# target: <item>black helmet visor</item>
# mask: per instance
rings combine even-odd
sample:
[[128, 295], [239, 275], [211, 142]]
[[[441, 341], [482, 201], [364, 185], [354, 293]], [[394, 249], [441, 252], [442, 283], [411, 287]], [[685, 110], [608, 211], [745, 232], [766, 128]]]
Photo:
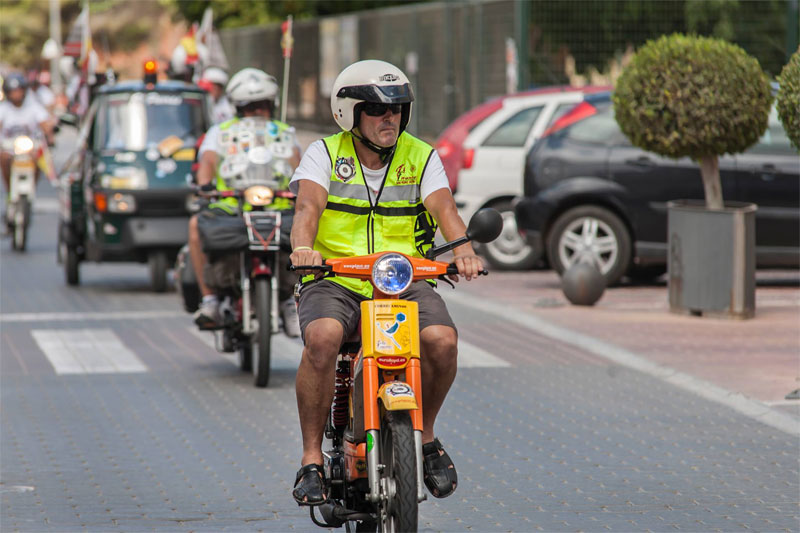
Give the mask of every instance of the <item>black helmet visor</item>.
[[413, 91], [408, 83], [407, 84], [386, 86], [368, 85], [351, 86], [343, 87], [338, 91], [337, 96], [344, 98], [351, 98], [368, 102], [392, 104], [399, 103], [397, 104], [409, 103], [414, 101]]

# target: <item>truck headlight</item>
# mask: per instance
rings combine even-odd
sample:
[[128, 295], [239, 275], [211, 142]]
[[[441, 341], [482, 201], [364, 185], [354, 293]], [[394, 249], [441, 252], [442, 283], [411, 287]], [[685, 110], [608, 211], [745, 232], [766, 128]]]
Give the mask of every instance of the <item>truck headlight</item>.
[[246, 202], [254, 206], [263, 206], [272, 203], [274, 196], [273, 190], [268, 187], [259, 185], [249, 187], [245, 190], [244, 197]]
[[107, 210], [111, 213], [130, 213], [136, 210], [136, 201], [133, 195], [116, 192], [112, 194], [108, 197]]
[[100, 179], [100, 184], [102, 188], [109, 189], [128, 189], [139, 190], [148, 188], [148, 181], [146, 172], [143, 169], [135, 167], [118, 167], [113, 170], [113, 174], [103, 174]]
[[29, 153], [33, 148], [33, 142], [31, 138], [24, 135], [20, 135], [14, 139], [14, 145], [13, 143], [14, 151], [15, 155], [23, 155]]
[[373, 283], [378, 290], [388, 295], [395, 295], [404, 292], [411, 284], [413, 280], [413, 268], [411, 262], [404, 256], [398, 253], [387, 253], [379, 258], [374, 264], [372, 274], [372, 279]]

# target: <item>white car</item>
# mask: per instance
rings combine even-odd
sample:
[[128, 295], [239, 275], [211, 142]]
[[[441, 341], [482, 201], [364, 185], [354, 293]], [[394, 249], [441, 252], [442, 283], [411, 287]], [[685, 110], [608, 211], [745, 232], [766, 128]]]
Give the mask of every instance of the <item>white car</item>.
[[495, 242], [480, 246], [480, 251], [494, 267], [508, 270], [532, 268], [537, 258], [533, 250], [527, 245], [518, 232], [511, 202], [513, 198], [521, 196], [526, 154], [551, 123], [580, 102], [584, 94], [609, 89], [605, 87], [570, 88], [559, 87], [535, 90], [506, 96], [487, 102], [463, 115], [449, 126], [437, 140], [436, 147], [448, 173], [461, 216], [466, 221], [480, 208], [491, 206], [500, 211], [504, 220], [504, 230]]

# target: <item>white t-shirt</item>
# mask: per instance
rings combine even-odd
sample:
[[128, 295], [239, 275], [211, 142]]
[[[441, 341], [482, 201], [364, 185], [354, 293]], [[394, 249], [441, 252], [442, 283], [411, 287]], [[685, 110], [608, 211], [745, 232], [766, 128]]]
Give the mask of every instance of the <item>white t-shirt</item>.
[[[310, 145], [303, 156], [290, 182], [290, 191], [297, 195], [300, 180], [309, 180], [319, 184], [327, 191], [329, 190], [332, 168], [331, 161], [323, 140], [318, 140]], [[429, 160], [422, 177], [420, 188], [420, 197], [423, 202], [432, 193], [440, 189], [447, 188], [449, 191], [449, 183], [443, 166], [437, 152], [434, 150]], [[362, 169], [368, 188], [371, 201], [374, 202], [376, 195], [380, 189], [386, 171], [386, 167], [376, 170], [370, 169], [362, 165]]]
[[40, 129], [39, 124], [48, 120], [49, 116], [48, 112], [32, 98], [26, 98], [23, 102], [23, 106], [17, 107], [7, 100], [0, 102], [0, 123], [2, 126], [2, 131], [0, 131], [0, 139], [5, 138], [12, 128], [19, 127], [24, 127], [32, 131], [37, 131]]
[[212, 124], [219, 124], [233, 118], [236, 114], [236, 110], [232, 104], [229, 101], [225, 95], [222, 95], [219, 100], [213, 103], [211, 111]]

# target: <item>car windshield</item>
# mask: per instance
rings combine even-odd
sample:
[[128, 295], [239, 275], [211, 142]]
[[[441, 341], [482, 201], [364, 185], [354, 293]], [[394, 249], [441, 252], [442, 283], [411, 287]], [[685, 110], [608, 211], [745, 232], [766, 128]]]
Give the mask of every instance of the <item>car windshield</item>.
[[182, 140], [184, 146], [193, 145], [204, 132], [205, 123], [202, 94], [195, 92], [160, 93], [156, 92], [113, 93], [107, 97], [106, 103], [98, 113], [97, 147], [103, 150], [121, 150], [140, 151], [156, 146], [167, 137], [176, 136]]

